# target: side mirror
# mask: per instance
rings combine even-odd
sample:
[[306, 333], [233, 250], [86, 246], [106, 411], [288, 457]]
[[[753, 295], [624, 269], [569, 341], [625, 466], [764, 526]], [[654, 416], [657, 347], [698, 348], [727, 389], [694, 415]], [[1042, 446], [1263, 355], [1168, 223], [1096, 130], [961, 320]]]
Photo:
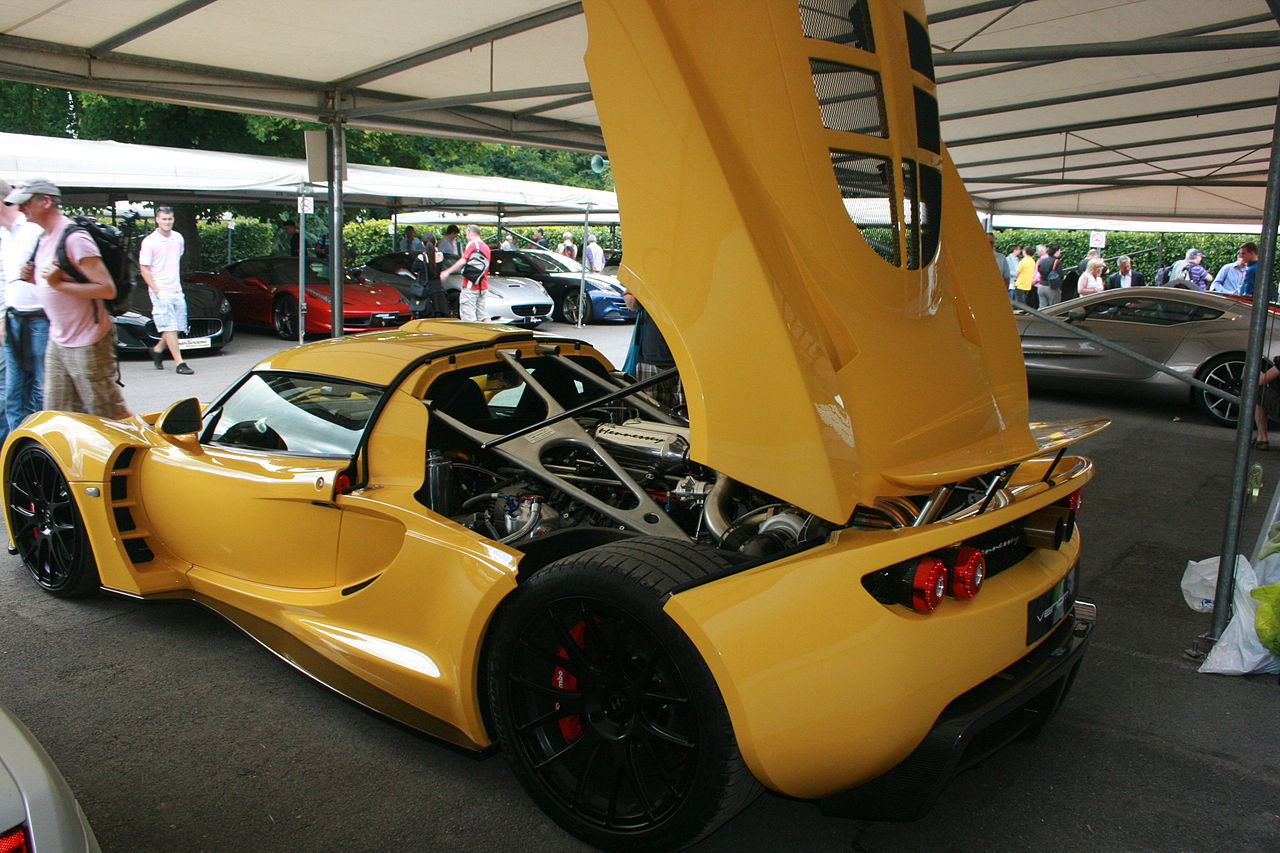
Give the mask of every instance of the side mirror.
[[202, 420], [201, 416], [202, 410], [199, 401], [195, 398], [186, 398], [170, 405], [161, 415], [157, 422], [157, 429], [163, 434], [169, 436], [185, 436], [198, 433], [201, 427]]
[[1072, 323], [1083, 321], [1088, 316], [1084, 308], [1073, 308], [1066, 313], [1065, 322]]

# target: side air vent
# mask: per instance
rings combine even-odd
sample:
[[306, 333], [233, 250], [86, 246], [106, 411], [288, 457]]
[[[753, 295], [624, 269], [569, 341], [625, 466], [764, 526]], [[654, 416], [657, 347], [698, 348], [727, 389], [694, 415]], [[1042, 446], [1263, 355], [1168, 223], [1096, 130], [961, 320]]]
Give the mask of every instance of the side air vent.
[[113, 465], [110, 483], [110, 494], [112, 515], [116, 533], [121, 539], [126, 552], [132, 562], [136, 564], [148, 562], [154, 559], [154, 554], [146, 541], [149, 532], [139, 526], [135, 513], [137, 506], [132, 493], [132, 486], [135, 481], [136, 471], [133, 467], [137, 449], [127, 446], [117, 457]]

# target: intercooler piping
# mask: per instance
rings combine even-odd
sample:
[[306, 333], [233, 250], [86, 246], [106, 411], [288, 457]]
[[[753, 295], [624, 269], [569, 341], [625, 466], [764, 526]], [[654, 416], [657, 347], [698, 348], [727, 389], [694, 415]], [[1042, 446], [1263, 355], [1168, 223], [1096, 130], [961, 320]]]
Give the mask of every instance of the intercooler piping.
[[717, 473], [715, 482], [708, 494], [704, 506], [704, 521], [707, 529], [719, 543], [729, 531], [731, 523], [725, 509], [734, 481], [723, 473]]

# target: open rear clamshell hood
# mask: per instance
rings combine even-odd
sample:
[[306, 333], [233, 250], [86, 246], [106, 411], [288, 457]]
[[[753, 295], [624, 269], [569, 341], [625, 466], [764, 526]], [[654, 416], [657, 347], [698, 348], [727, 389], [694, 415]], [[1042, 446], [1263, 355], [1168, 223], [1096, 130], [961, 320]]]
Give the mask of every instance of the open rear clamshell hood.
[[936, 467], [935, 472], [993, 468], [1038, 452], [1027, 422], [1026, 380], [1006, 292], [959, 176], [937, 139], [937, 111], [923, 5], [912, 1], [693, 0], [677, 4], [648, 0], [587, 0], [588, 68], [609, 151], [628, 241], [623, 279], [652, 314], [674, 352], [689, 397], [693, 458], [831, 521], [845, 521], [857, 504], [934, 485], [919, 460], [963, 459], [964, 465]]

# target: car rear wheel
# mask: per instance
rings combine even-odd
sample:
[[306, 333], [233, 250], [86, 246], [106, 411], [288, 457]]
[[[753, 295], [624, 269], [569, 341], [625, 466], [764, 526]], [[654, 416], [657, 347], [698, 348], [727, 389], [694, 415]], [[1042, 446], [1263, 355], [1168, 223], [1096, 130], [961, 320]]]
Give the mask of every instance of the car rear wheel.
[[27, 442], [14, 454], [9, 473], [10, 485], [7, 509], [10, 529], [19, 557], [37, 584], [51, 594], [62, 597], [81, 596], [98, 588], [100, 581], [85, 527], [69, 485], [52, 456], [39, 444]]
[[[579, 321], [579, 313], [583, 314], [581, 322], [585, 325], [593, 321], [593, 312], [590, 298], [581, 299], [578, 289], [571, 289], [565, 293], [563, 300], [563, 311], [564, 321], [576, 325]], [[584, 306], [580, 313], [580, 305]]]
[[294, 298], [288, 295], [282, 295], [273, 302], [272, 319], [273, 328], [281, 339], [296, 341], [298, 337], [297, 330], [297, 321], [298, 303]]
[[722, 570], [725, 564], [715, 552], [692, 543], [661, 539], [634, 539], [605, 545], [552, 563], [521, 586], [503, 610], [494, 629], [485, 668], [491, 725], [518, 778], [535, 801], [561, 826], [589, 843], [611, 850], [671, 850], [696, 842], [746, 806], [762, 789], [742, 760], [720, 691], [696, 648], [662, 609], [663, 597], [677, 585]]
[[[1196, 377], [1212, 387], [1218, 388], [1238, 397], [1241, 393], [1245, 362], [1241, 355], [1229, 354], [1216, 357], [1207, 363]], [[1197, 387], [1193, 392], [1193, 399], [1197, 408], [1211, 420], [1221, 426], [1234, 427], [1237, 423], [1239, 409], [1238, 405], [1213, 395]]]

